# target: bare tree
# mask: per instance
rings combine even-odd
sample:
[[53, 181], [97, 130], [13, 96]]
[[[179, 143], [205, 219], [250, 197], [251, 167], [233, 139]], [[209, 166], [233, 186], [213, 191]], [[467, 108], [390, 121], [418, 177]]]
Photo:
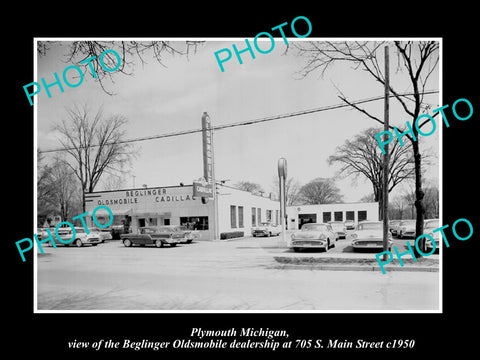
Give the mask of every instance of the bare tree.
[[[133, 145], [125, 142], [125, 132], [124, 127], [128, 120], [119, 115], [104, 116], [101, 108], [93, 115], [88, 106], [84, 105], [83, 107], [75, 106], [67, 110], [68, 119], [63, 119], [61, 123], [55, 125], [54, 129], [61, 134], [60, 142], [67, 153], [73, 157], [73, 163], [66, 162], [73, 171], [80, 182], [83, 194], [93, 192], [103, 174], [121, 174], [125, 165], [135, 156]], [[85, 201], [83, 195], [82, 206], [85, 212]]]
[[54, 200], [57, 211], [60, 215], [63, 222], [70, 218], [72, 214], [76, 214], [82, 198], [80, 184], [73, 171], [70, 166], [66, 163], [64, 159], [56, 158], [52, 168], [52, 180], [55, 187], [55, 193]]
[[343, 197], [332, 179], [321, 178], [317, 178], [312, 180], [308, 183], [302, 186], [299, 191], [299, 196], [301, 200], [302, 204], [320, 204], [339, 203], [343, 201]]
[[[299, 181], [293, 178], [288, 178], [285, 182], [285, 194], [286, 202], [287, 206], [296, 205], [299, 203], [299, 191], [301, 187]], [[272, 189], [275, 194], [279, 194], [279, 179], [276, 175], [273, 180], [273, 184]]]
[[[382, 184], [383, 182], [383, 155], [374, 136], [383, 129], [378, 128], [368, 128], [356, 136], [351, 140], [346, 140], [344, 144], [336, 148], [336, 153], [328, 158], [329, 164], [339, 163], [341, 166], [337, 174], [339, 177], [348, 177], [352, 176], [354, 180], [360, 176], [366, 177], [371, 183], [373, 187], [374, 201], [379, 203], [379, 212], [380, 218], [383, 218], [382, 210], [383, 198]], [[400, 146], [399, 142], [395, 142], [390, 148], [390, 157], [388, 173], [388, 191], [389, 193], [399, 184], [404, 180], [413, 177], [414, 171], [414, 164], [411, 143], [407, 143], [404, 147]]]
[[[404, 219], [404, 215], [406, 211], [406, 207], [408, 206], [407, 199], [403, 196], [394, 196], [392, 200], [389, 205], [389, 214], [392, 219], [397, 219], [401, 220]], [[410, 218], [412, 217], [414, 216], [410, 216]]]
[[[48, 41], [37, 41], [37, 52], [40, 57], [46, 56], [53, 45], [66, 46], [65, 62], [76, 64], [84, 67], [84, 74], [91, 71], [89, 62], [98, 76], [97, 80], [104, 91], [111, 96], [115, 93], [106, 89], [104, 80], [108, 79], [114, 84], [113, 78], [116, 73], [121, 73], [125, 75], [132, 75], [138, 59], [143, 66], [147, 61], [146, 59], [148, 55], [164, 67], [164, 56], [184, 55], [188, 57], [191, 52], [196, 52], [197, 47], [204, 43], [201, 41], [190, 41], [175, 43], [168, 41], [145, 41], [141, 42], [135, 41], [72, 41], [68, 42]], [[121, 62], [119, 68], [113, 72], [108, 71], [103, 68], [100, 63], [100, 55], [107, 50], [113, 50], [120, 56]], [[106, 67], [111, 69], [116, 67], [118, 62], [114, 53], [106, 52], [102, 59]], [[91, 58], [93, 59], [82, 64], [81, 62]]]
[[[428, 111], [430, 106], [424, 102], [428, 81], [436, 68], [439, 60], [439, 43], [435, 41], [394, 41], [392, 45], [396, 49], [397, 57], [397, 73], [402, 75], [406, 72], [408, 82], [411, 89], [411, 95], [403, 95], [395, 88], [394, 81], [390, 81], [389, 90], [413, 124], [423, 111]], [[351, 63], [356, 68], [367, 72], [377, 82], [383, 87], [385, 83], [385, 76], [382, 72], [381, 61], [377, 51], [388, 43], [382, 42], [364, 42], [355, 41], [351, 42], [298, 42], [296, 46], [300, 56], [306, 58], [306, 63], [301, 72], [304, 77], [317, 70], [323, 75], [328, 68], [338, 62], [344, 62]], [[423, 234], [424, 206], [423, 202], [424, 194], [422, 187], [422, 158], [419, 147], [417, 127], [413, 126], [412, 134], [405, 135], [412, 144], [415, 169], [415, 196], [416, 218], [416, 234]], [[341, 93], [340, 99], [373, 120], [383, 124], [381, 117], [377, 116], [354, 103]], [[426, 120], [418, 124], [419, 129], [425, 125], [430, 120]], [[423, 248], [423, 239], [421, 244]]]
[[53, 167], [47, 164], [44, 164], [44, 157], [41, 152], [37, 148], [37, 220], [38, 224], [43, 223], [48, 216], [55, 210], [54, 202], [55, 192], [55, 183], [53, 180]]
[[265, 192], [261, 186], [260, 184], [255, 183], [247, 181], [239, 181], [233, 186], [238, 189], [250, 192], [251, 193], [257, 195], [261, 195]]

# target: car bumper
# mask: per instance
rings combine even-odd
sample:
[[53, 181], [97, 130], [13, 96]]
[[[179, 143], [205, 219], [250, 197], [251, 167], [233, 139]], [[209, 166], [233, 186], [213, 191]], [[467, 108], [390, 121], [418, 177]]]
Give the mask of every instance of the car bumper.
[[[383, 249], [383, 240], [381, 241], [356, 241], [352, 242], [351, 246], [355, 249]], [[388, 246], [389, 250], [390, 249], [392, 245], [392, 241], [389, 241]]]
[[102, 242], [102, 240], [98, 238], [93, 238], [95, 239], [90, 239], [82, 240], [83, 244], [98, 244]]
[[163, 239], [160, 240], [162, 240], [169, 244], [177, 244], [181, 242], [187, 240], [184, 238], [167, 238]]
[[326, 249], [327, 247], [327, 242], [325, 241], [314, 240], [308, 239], [297, 239], [295, 240], [291, 240], [290, 247], [295, 248], [319, 248]]

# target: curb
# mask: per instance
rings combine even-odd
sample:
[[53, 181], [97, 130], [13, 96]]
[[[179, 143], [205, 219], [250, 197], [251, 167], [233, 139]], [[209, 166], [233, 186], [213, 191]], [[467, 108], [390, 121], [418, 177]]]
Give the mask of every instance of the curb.
[[[269, 268], [276, 269], [281, 269], [312, 270], [343, 271], [369, 271], [378, 272], [382, 273], [380, 266], [365, 266], [357, 265], [359, 266], [349, 265], [342, 266], [338, 265], [311, 265], [278, 264]], [[394, 271], [417, 272], [437, 272], [440, 270], [435, 267], [402, 267], [384, 267], [386, 273]]]
[[[280, 269], [319, 270], [344, 271], [375, 271], [382, 272], [378, 262], [374, 260], [359, 258], [336, 258], [332, 257], [326, 258], [298, 257], [285, 257], [275, 256], [274, 259], [278, 264], [274, 265], [273, 268]], [[384, 267], [385, 272], [394, 271], [433, 272], [439, 272], [439, 266], [438, 260], [422, 259], [415, 262], [411, 259], [405, 259], [403, 267], [398, 261], [393, 261]], [[425, 263], [425, 265], [414, 265], [412, 264]]]

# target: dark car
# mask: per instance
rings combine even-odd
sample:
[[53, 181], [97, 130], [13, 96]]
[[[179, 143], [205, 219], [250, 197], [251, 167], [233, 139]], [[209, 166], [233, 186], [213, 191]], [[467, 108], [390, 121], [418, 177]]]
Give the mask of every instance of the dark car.
[[136, 244], [141, 246], [150, 245], [154, 245], [157, 247], [162, 247], [165, 245], [169, 245], [172, 247], [176, 246], [179, 243], [185, 241], [185, 232], [178, 230], [168, 226], [162, 226], [158, 227], [141, 227], [137, 234], [132, 233], [126, 234], [121, 234], [120, 236], [124, 246], [129, 247]]

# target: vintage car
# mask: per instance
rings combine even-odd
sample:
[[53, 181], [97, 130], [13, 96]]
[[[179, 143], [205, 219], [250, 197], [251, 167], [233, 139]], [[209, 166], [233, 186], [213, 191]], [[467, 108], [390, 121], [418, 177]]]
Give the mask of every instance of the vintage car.
[[176, 231], [180, 231], [184, 232], [185, 236], [183, 240], [180, 242], [185, 243], [190, 243], [194, 240], [198, 239], [200, 236], [200, 232], [197, 230], [189, 229], [187, 226], [183, 225], [174, 225], [170, 226], [173, 227]]
[[[383, 221], [362, 221], [358, 223], [356, 229], [347, 237], [351, 240], [351, 244], [354, 250], [364, 249], [375, 250], [383, 250]], [[392, 234], [388, 233], [388, 250], [390, 250], [392, 245], [392, 240], [391, 235]]]
[[410, 237], [415, 238], [416, 230], [416, 220], [403, 220], [398, 224], [397, 232], [397, 236], [401, 239], [406, 237]]
[[89, 232], [94, 233], [99, 236], [100, 239], [102, 243], [106, 240], [112, 240], [112, 237], [111, 230], [107, 229], [91, 228], [89, 228]]
[[[436, 248], [435, 252], [438, 253], [440, 245], [439, 240], [440, 232], [435, 232], [434, 234], [433, 230], [440, 228], [439, 219], [429, 219], [424, 221], [424, 234], [427, 234], [433, 237], [435, 242], [435, 246]], [[433, 248], [433, 244], [429, 238], [425, 238], [425, 253], [427, 253], [431, 252]]]
[[389, 222], [389, 230], [392, 235], [393, 236], [397, 236], [398, 226], [400, 224], [401, 220], [392, 220], [390, 221]]
[[293, 233], [291, 237], [290, 247], [296, 252], [300, 251], [303, 249], [323, 249], [327, 252], [330, 247], [334, 247], [337, 236], [330, 224], [320, 223], [307, 223], [302, 226], [301, 230]]
[[345, 222], [345, 226], [346, 230], [354, 230], [355, 228], [355, 221], [351, 220], [346, 220]]
[[120, 236], [123, 243], [125, 247], [129, 247], [136, 244], [141, 246], [150, 245], [154, 245], [157, 247], [162, 247], [165, 245], [169, 245], [172, 247], [185, 240], [185, 234], [183, 231], [177, 230], [170, 226], [161, 226], [159, 227], [141, 227], [138, 229], [138, 233], [134, 234], [135, 233], [121, 234]]
[[346, 239], [346, 227], [344, 222], [338, 221], [332, 221], [327, 223], [330, 224], [332, 228], [337, 235], [337, 239], [340, 238]]
[[269, 222], [262, 222], [259, 226], [255, 227], [252, 227], [252, 235], [253, 237], [260, 236], [266, 236], [268, 237], [273, 235], [278, 236], [281, 232], [281, 227], [273, 223]]
[[[87, 233], [83, 227], [75, 227], [75, 237], [73, 240], [69, 241], [72, 237], [73, 233], [72, 228], [68, 227], [62, 227], [57, 230], [58, 234], [63, 240], [68, 241], [67, 245], [56, 238], [55, 231], [54, 229], [50, 229], [53, 238], [56, 246], [60, 245], [67, 246], [74, 246], [81, 247], [85, 245], [90, 245], [95, 246], [102, 242], [98, 234], [99, 233], [91, 232]], [[49, 246], [53, 246], [50, 240], [49, 242], [48, 242]], [[45, 232], [45, 237], [49, 236]]]

